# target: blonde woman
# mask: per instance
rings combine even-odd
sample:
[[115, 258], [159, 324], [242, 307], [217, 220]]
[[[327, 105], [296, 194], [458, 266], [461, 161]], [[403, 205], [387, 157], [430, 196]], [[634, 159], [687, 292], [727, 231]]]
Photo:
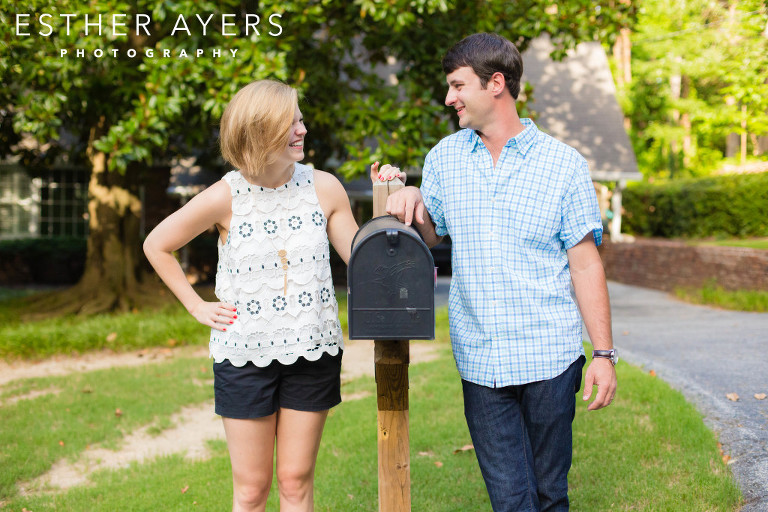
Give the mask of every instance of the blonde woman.
[[[281, 511], [312, 511], [314, 472], [320, 441], [328, 410], [340, 402], [340, 373], [343, 344], [329, 262], [329, 240], [345, 263], [349, 260], [352, 239], [357, 229], [345, 190], [333, 175], [302, 165], [306, 129], [294, 89], [277, 81], [264, 80], [251, 83], [237, 93], [221, 116], [220, 143], [223, 157], [236, 168], [159, 224], [147, 237], [143, 250], [161, 278], [197, 321], [211, 327], [210, 353], [214, 361], [215, 412], [222, 416], [233, 472], [234, 492], [233, 511], [264, 510], [273, 478], [273, 455], [276, 450], [276, 468]], [[216, 302], [206, 302], [191, 288], [173, 253], [214, 224], [219, 230]]]

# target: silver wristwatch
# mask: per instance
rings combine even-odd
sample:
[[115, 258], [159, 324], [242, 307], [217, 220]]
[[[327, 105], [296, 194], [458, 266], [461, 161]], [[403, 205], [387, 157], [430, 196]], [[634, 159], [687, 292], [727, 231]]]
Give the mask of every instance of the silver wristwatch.
[[592, 358], [604, 358], [609, 359], [614, 366], [616, 365], [619, 359], [618, 354], [616, 349], [611, 349], [609, 350], [593, 350], [592, 354]]

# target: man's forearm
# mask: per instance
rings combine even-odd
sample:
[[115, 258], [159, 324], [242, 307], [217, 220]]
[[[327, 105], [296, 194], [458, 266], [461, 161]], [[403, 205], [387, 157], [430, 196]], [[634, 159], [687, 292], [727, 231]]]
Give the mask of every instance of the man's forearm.
[[607, 350], [613, 348], [610, 304], [605, 275], [602, 265], [599, 261], [571, 275], [577, 302], [589, 336], [594, 348], [600, 350]]
[[443, 237], [436, 234], [435, 227], [427, 213], [425, 216], [424, 223], [420, 225], [417, 221], [413, 225], [419, 232], [424, 240], [425, 243], [430, 249], [442, 241]]

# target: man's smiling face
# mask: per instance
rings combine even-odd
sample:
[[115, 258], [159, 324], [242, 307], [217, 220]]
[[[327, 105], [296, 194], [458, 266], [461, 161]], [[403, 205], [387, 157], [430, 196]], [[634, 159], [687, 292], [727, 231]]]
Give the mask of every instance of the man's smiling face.
[[479, 77], [470, 66], [458, 68], [445, 76], [449, 87], [444, 104], [455, 108], [459, 117], [459, 125], [463, 128], [470, 128], [482, 132], [483, 126], [487, 123], [494, 108], [493, 95], [489, 88], [484, 88]]

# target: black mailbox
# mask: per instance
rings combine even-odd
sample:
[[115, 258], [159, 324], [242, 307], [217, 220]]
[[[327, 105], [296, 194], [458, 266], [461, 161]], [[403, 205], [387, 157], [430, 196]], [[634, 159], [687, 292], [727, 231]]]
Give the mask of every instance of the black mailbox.
[[392, 216], [382, 216], [371, 220], [361, 227], [354, 237], [348, 269], [348, 322], [350, 339], [434, 339], [435, 314], [434, 309], [435, 269], [432, 255], [416, 229], [405, 225]]

